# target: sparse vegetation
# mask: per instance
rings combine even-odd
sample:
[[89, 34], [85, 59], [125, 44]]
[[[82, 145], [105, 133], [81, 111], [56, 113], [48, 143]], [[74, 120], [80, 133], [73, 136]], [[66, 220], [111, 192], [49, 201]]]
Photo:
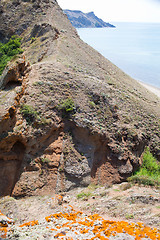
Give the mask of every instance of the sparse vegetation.
[[52, 119], [48, 118], [50, 119], [47, 119], [43, 117], [42, 117], [39, 123], [41, 125], [50, 125], [52, 123]]
[[33, 37], [31, 39], [31, 43], [33, 43], [36, 39], [37, 38]]
[[41, 86], [45, 85], [45, 82], [41, 81], [37, 81], [33, 83], [33, 86]]
[[134, 214], [128, 214], [124, 217], [127, 219], [134, 219]]
[[68, 98], [65, 100], [61, 101], [59, 105], [59, 109], [62, 110], [63, 113], [65, 114], [72, 113], [74, 111], [75, 107], [75, 106], [74, 102], [72, 98]]
[[82, 192], [78, 194], [77, 195], [77, 199], [85, 199], [89, 197], [90, 195], [91, 197], [91, 192]]
[[24, 51], [20, 48], [21, 44], [21, 38], [19, 38], [14, 35], [10, 39], [6, 44], [0, 43], [0, 75], [1, 75], [7, 64], [15, 55], [20, 54]]
[[90, 101], [89, 104], [91, 108], [96, 108], [96, 104], [92, 101]]
[[160, 186], [160, 164], [152, 154], [149, 150], [149, 148], [147, 148], [144, 153], [143, 156], [143, 163], [142, 165], [136, 173], [131, 177], [128, 180], [132, 182], [147, 185], [156, 186]]
[[28, 105], [22, 105], [20, 109], [20, 111], [23, 116], [26, 120], [28, 124], [30, 124], [36, 119], [38, 115], [37, 111], [34, 110], [32, 106]]
[[50, 159], [46, 157], [42, 157], [41, 159], [42, 163], [49, 163], [50, 161]]
[[97, 185], [93, 183], [92, 183], [90, 184], [89, 184], [87, 188], [90, 190], [94, 191], [95, 190], [100, 187], [102, 186], [98, 185]]

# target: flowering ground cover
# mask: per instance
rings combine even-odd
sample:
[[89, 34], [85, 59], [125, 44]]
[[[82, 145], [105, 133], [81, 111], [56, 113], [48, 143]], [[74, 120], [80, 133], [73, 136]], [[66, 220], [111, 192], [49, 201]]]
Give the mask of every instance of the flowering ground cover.
[[97, 214], [87, 215], [80, 211], [75, 211], [72, 206], [69, 205], [68, 207], [64, 207], [62, 212], [55, 213], [45, 217], [46, 218], [40, 221], [36, 220], [25, 223], [18, 226], [15, 226], [13, 222], [7, 218], [1, 213], [2, 218], [0, 222], [0, 234], [1, 238], [14, 239], [61, 239], [70, 240], [79, 239], [91, 240], [95, 239], [108, 240], [143, 240], [147, 239], [152, 240], [160, 240], [160, 231], [156, 228], [151, 228], [146, 226], [142, 223], [131, 223], [124, 221], [116, 221], [106, 220]]

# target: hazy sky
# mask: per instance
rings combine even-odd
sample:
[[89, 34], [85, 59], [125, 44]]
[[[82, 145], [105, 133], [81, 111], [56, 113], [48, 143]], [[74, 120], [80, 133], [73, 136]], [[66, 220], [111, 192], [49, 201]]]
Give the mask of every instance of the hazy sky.
[[80, 10], [84, 12], [87, 12], [94, 11], [97, 16], [101, 18], [105, 21], [113, 22], [116, 21], [122, 21], [143, 22], [160, 22], [160, 0], [100, 0], [96, 1], [90, 0], [57, 0], [62, 9]]

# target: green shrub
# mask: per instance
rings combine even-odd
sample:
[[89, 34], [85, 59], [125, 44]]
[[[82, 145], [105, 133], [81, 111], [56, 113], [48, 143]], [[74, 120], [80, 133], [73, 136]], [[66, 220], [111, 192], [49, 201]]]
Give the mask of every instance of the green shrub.
[[129, 181], [133, 183], [138, 183], [139, 185], [143, 184], [141, 185], [148, 186], [152, 186], [159, 187], [160, 185], [160, 180], [156, 179], [152, 178], [154, 177], [147, 176], [143, 176], [136, 174], [138, 175], [133, 175], [133, 176], [128, 178]]
[[[144, 154], [143, 155], [143, 162], [141, 170], [144, 169], [142, 170], [146, 172], [144, 172], [146, 176], [147, 173], [150, 176], [156, 176], [154, 175], [158, 176], [159, 175], [160, 177], [160, 165], [150, 152], [148, 148], [147, 148]], [[143, 173], [142, 171], [142, 175], [144, 175]]]
[[86, 192], [82, 192], [78, 194], [77, 195], [77, 199], [85, 199], [89, 197], [90, 195], [91, 197], [91, 193], [90, 192], [84, 193]]
[[34, 110], [32, 106], [28, 105], [22, 105], [20, 111], [23, 116], [30, 125], [38, 116], [38, 113]]
[[128, 180], [132, 182], [141, 184], [155, 186], [159, 186], [160, 184], [160, 164], [152, 154], [149, 150], [149, 148], [147, 148], [144, 153], [143, 156], [143, 161], [142, 165], [136, 173], [131, 177]]
[[3, 71], [7, 64], [13, 57], [14, 56], [23, 52], [21, 48], [20, 49], [21, 43], [21, 38], [15, 37], [17, 36], [12, 36], [8, 42], [6, 44], [0, 43], [0, 75], [1, 75]]
[[73, 98], [68, 98], [65, 100], [61, 101], [59, 105], [59, 109], [62, 110], [63, 113], [68, 114], [73, 112], [75, 108], [75, 105], [73, 100], [71, 99]]

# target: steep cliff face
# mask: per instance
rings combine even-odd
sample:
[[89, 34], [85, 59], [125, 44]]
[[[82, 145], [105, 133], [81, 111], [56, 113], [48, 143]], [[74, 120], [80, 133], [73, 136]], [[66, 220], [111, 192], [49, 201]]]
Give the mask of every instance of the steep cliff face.
[[160, 159], [160, 100], [128, 76], [97, 52], [82, 41], [55, 0], [30, 0], [25, 1], [15, 0], [10, 1], [2, 0], [0, 14], [1, 29], [0, 38], [2, 42], [6, 42], [12, 34], [19, 34], [22, 38], [23, 56], [11, 62], [0, 77], [1, 88], [0, 95], [0, 168], [0, 196], [11, 194], [18, 197], [28, 195], [50, 193], [56, 191], [68, 190], [81, 185], [85, 186], [92, 182], [100, 184], [109, 184], [125, 180], [138, 166], [145, 146], [149, 145], [154, 154]]

